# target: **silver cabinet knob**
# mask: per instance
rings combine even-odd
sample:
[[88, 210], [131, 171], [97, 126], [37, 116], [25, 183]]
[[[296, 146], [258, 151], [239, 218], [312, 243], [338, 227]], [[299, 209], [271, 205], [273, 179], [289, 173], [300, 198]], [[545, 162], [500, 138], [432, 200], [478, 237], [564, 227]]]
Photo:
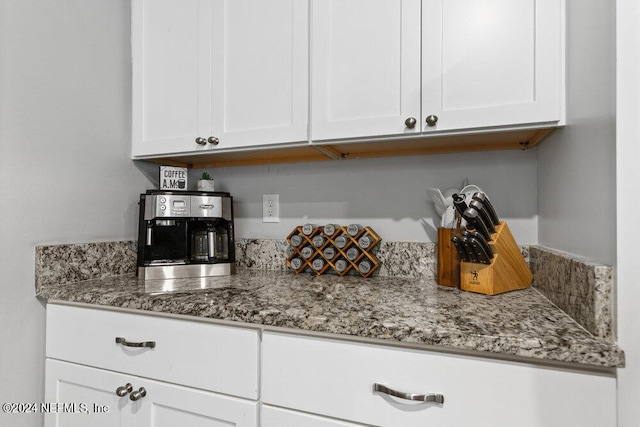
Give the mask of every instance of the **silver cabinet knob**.
[[415, 118], [414, 117], [410, 117], [405, 120], [405, 124], [407, 128], [412, 129], [414, 128], [417, 122]]
[[427, 115], [426, 121], [427, 125], [431, 127], [435, 126], [438, 120], [438, 117], [434, 115], [429, 115], [428, 117]]
[[146, 390], [144, 387], [140, 387], [139, 390], [135, 391], [133, 391], [130, 395], [130, 400], [135, 401], [137, 401], [143, 397], [147, 396], [146, 395]]
[[208, 142], [213, 145], [218, 145], [219, 143], [219, 139], [213, 136], [211, 136], [208, 138]]
[[133, 390], [132, 384], [128, 383], [124, 386], [118, 387], [116, 390], [116, 395], [120, 397], [126, 396], [129, 393]]
[[205, 145], [207, 141], [206, 142], [205, 138], [199, 137], [195, 139], [195, 142], [200, 145]]

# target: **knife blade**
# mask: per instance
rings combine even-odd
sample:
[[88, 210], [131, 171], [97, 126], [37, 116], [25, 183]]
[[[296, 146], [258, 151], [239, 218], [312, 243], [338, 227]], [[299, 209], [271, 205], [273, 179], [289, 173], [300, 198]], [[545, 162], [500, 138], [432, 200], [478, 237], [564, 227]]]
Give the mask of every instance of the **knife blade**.
[[478, 210], [472, 207], [468, 207], [464, 213], [464, 217], [467, 222], [467, 228], [472, 229], [477, 231], [484, 236], [487, 241], [491, 240], [490, 234], [486, 226], [482, 220], [478, 211]]
[[451, 237], [451, 241], [460, 257], [461, 261], [466, 262], [470, 261], [469, 260], [465, 250], [462, 244], [460, 237], [456, 236]]
[[485, 250], [477, 239], [473, 237], [469, 239], [469, 243], [471, 247], [474, 252], [479, 263], [486, 264], [491, 264], [491, 257], [487, 254]]
[[492, 257], [493, 259], [493, 251], [491, 247], [488, 243], [486, 239], [479, 233], [476, 231], [465, 231], [461, 234], [469, 238], [474, 238], [479, 241], [485, 251], [491, 260]]
[[496, 232], [492, 219], [488, 213], [486, 208], [483, 203], [477, 200], [473, 199], [469, 204], [469, 206], [474, 208], [478, 210], [483, 221], [487, 227], [488, 231], [492, 234]]
[[493, 206], [489, 200], [485, 193], [480, 192], [476, 192], [472, 197], [472, 199], [478, 200], [485, 206], [490, 217], [494, 225], [499, 225], [500, 221]]

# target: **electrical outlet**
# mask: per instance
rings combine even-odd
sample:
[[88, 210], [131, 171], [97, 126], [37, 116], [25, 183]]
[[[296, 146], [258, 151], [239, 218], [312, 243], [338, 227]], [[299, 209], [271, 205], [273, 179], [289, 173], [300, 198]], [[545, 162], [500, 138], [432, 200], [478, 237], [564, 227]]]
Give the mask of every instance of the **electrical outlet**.
[[279, 194], [263, 194], [263, 223], [279, 223]]

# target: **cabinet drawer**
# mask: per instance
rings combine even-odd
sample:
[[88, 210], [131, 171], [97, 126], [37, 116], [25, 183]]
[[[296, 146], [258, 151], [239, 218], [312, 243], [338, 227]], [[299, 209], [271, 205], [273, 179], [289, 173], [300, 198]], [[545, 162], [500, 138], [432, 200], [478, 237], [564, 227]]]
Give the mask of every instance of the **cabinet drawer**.
[[[182, 320], [50, 304], [47, 309], [46, 353], [47, 357], [170, 382], [257, 400], [259, 338], [258, 331]], [[129, 343], [155, 342], [155, 347], [131, 347], [115, 341], [117, 337], [124, 338]]]
[[348, 422], [319, 416], [311, 414], [303, 413], [274, 407], [267, 405], [262, 405], [261, 412], [261, 427], [346, 427], [366, 427], [365, 425], [359, 424], [355, 424]]
[[[263, 365], [262, 400], [267, 404], [373, 425], [406, 427], [432, 425], [519, 426], [541, 427], [552, 425], [579, 426], [615, 425], [615, 377], [485, 359], [330, 340], [265, 332], [263, 336]], [[439, 393], [444, 396], [444, 404], [407, 401], [374, 391], [374, 382], [402, 392], [420, 394]]]

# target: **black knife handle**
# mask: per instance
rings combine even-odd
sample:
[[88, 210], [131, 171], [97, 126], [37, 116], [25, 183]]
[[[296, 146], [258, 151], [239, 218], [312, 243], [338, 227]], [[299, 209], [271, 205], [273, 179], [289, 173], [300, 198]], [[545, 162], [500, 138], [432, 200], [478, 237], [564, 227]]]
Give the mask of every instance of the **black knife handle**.
[[481, 244], [478, 240], [474, 238], [470, 238], [469, 243], [471, 247], [474, 252], [479, 263], [486, 264], [491, 264], [491, 259], [484, 249]]
[[464, 251], [466, 252], [467, 258], [470, 262], [477, 263], [478, 261], [477, 257], [473, 249], [470, 244], [469, 239], [466, 237], [462, 237], [461, 241]]
[[479, 215], [479, 212], [475, 208], [469, 207], [464, 211], [464, 217], [467, 221], [467, 228], [469, 228], [478, 231], [487, 241], [491, 240], [490, 234], [487, 228], [482, 220]]
[[483, 236], [479, 233], [475, 231], [469, 232], [467, 231], [469, 237], [476, 238], [474, 239], [478, 240], [485, 250], [487, 254], [490, 258], [493, 258], [493, 251], [491, 247]]
[[462, 244], [460, 237], [456, 236], [451, 237], [451, 241], [456, 249], [460, 257], [461, 261], [468, 262], [469, 260]]
[[454, 206], [456, 210], [459, 214], [462, 217], [464, 213], [468, 206], [466, 204], [464, 197], [463, 197], [456, 193], [452, 195]]
[[497, 226], [500, 222], [499, 217], [498, 217], [494, 208], [486, 195], [486, 194], [480, 192], [476, 192], [472, 198], [481, 202], [485, 206], [493, 224]]
[[489, 232], [495, 234], [496, 230], [494, 226], [493, 221], [488, 213], [486, 208], [483, 203], [475, 199], [470, 202], [469, 206], [475, 208], [479, 213]]

